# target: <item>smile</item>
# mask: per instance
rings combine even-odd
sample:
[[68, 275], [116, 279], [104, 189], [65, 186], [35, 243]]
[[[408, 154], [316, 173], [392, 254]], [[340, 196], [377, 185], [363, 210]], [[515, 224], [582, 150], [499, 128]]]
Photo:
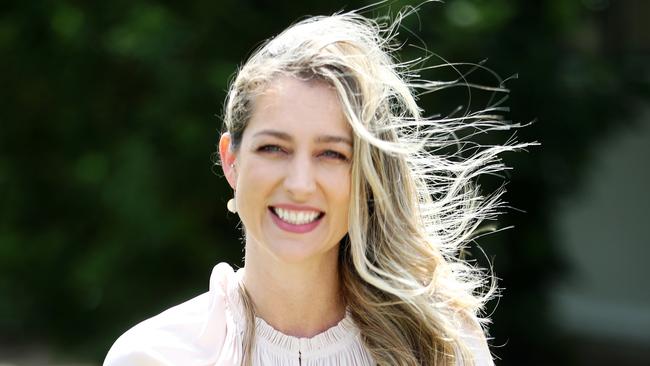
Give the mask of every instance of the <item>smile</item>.
[[305, 210], [293, 210], [276, 207], [270, 207], [272, 213], [284, 222], [293, 225], [304, 225], [312, 223], [321, 218], [325, 214], [319, 211]]
[[322, 219], [325, 215], [325, 213], [314, 209], [304, 209], [300, 210], [270, 206], [269, 207], [269, 213], [273, 222], [274, 222], [277, 227], [284, 231], [296, 234], [304, 234], [315, 230], [323, 220]]

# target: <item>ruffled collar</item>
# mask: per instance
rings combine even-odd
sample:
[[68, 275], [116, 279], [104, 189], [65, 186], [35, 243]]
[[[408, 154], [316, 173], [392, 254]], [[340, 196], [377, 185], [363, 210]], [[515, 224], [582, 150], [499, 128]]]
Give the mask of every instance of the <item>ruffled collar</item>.
[[355, 342], [359, 333], [358, 329], [347, 314], [338, 324], [321, 333], [309, 338], [297, 337], [287, 335], [275, 329], [262, 319], [256, 316], [256, 335], [260, 341], [264, 342], [268, 345], [275, 348], [277, 347], [279, 352], [300, 352], [303, 356], [331, 354], [339, 351], [349, 346], [349, 344]]

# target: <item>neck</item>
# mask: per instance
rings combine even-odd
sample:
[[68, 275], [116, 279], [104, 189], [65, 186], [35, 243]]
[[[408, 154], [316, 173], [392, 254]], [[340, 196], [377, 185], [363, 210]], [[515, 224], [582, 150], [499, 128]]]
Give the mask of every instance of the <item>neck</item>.
[[259, 255], [262, 249], [247, 242], [245, 261], [244, 284], [255, 306], [256, 314], [275, 329], [287, 335], [298, 337], [312, 337], [336, 325], [345, 315], [345, 303], [342, 296], [338, 267], [338, 247], [333, 248], [332, 252], [314, 261], [302, 261], [298, 263], [287, 263], [269, 255]]

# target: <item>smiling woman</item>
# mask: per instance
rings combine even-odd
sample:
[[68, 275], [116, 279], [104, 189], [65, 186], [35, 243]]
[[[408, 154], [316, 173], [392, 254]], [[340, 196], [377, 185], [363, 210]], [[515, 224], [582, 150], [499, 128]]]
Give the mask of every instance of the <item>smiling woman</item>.
[[[471, 135], [467, 130], [508, 129], [494, 114], [497, 109], [455, 118], [434, 119], [421, 116], [415, 95], [433, 91], [441, 84], [415, 79], [407, 64], [397, 64], [391, 57], [398, 20], [387, 28], [352, 12], [308, 19], [294, 25], [262, 46], [243, 66], [231, 86], [225, 109], [225, 130], [218, 145], [223, 170], [235, 196], [227, 206], [241, 218], [245, 234], [245, 267], [235, 273], [228, 264], [218, 264], [211, 275], [210, 291], [139, 324], [120, 337], [107, 356], [105, 365], [493, 365], [479, 313], [495, 288], [482, 272], [457, 257], [459, 250], [471, 240], [482, 220], [494, 216], [499, 194], [484, 197], [470, 184], [473, 177], [503, 169], [497, 154], [519, 146], [477, 146], [456, 137]], [[460, 151], [449, 156], [441, 153], [457, 145]]]

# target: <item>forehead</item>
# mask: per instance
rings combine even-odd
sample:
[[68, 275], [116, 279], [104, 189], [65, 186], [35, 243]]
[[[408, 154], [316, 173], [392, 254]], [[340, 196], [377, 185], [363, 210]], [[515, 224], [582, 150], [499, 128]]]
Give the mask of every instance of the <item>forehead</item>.
[[323, 133], [336, 134], [351, 138], [352, 132], [349, 124], [344, 114], [337, 94], [333, 87], [323, 81], [314, 80], [306, 81], [286, 76], [275, 79], [257, 98], [254, 103], [252, 115], [244, 134], [248, 136], [250, 131], [272, 128], [281, 130], [286, 133], [300, 137], [306, 137]]

